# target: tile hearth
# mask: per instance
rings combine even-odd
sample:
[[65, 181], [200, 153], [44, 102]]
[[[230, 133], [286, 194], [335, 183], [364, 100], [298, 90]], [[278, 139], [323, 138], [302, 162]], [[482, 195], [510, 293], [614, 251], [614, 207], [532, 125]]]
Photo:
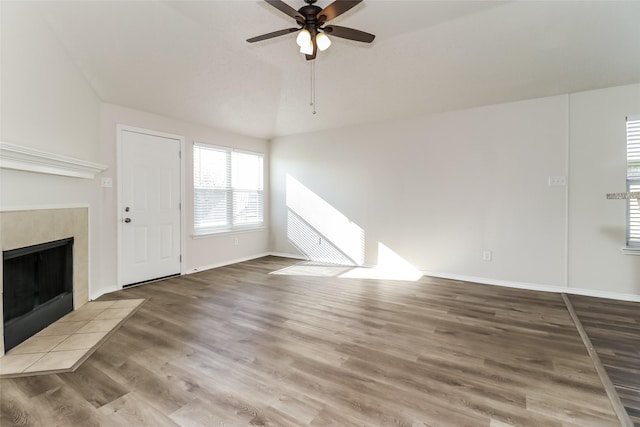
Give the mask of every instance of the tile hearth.
[[0, 378], [6, 378], [54, 373], [71, 372], [78, 368], [82, 363], [142, 305], [145, 299], [131, 299], [112, 301], [93, 301], [68, 314], [8, 352], [5, 356], [0, 357]]

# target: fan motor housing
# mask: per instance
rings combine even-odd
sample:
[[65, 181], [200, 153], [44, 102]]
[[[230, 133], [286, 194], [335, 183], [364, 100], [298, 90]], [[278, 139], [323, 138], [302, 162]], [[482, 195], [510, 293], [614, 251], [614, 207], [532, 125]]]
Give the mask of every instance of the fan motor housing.
[[314, 5], [310, 4], [300, 8], [298, 11], [301, 14], [306, 18], [304, 24], [314, 24], [318, 22], [317, 17], [318, 13], [324, 9]]

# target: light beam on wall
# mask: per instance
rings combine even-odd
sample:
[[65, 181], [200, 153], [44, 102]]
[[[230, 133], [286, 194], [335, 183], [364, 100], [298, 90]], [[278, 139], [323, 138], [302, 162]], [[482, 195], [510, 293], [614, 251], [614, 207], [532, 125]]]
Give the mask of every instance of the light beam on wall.
[[287, 174], [286, 180], [287, 234], [289, 241], [305, 255], [309, 260], [344, 265], [362, 265], [364, 261], [364, 251], [365, 235], [363, 229], [353, 222], [339, 211], [289, 174]]
[[[273, 273], [273, 274], [334, 277], [365, 279], [379, 279], [413, 281], [417, 280], [423, 275], [420, 271], [384, 244], [378, 242], [378, 256], [376, 266], [370, 268], [362, 267], [365, 260], [365, 233], [363, 229], [291, 175], [287, 173], [286, 180], [287, 233], [288, 241], [297, 248], [310, 262], [300, 263]], [[350, 266], [355, 268], [344, 268]]]

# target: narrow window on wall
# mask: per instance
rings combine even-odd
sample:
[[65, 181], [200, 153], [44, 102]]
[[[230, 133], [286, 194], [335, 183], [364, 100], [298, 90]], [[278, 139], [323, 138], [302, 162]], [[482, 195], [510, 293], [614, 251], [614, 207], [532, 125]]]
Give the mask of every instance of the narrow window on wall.
[[263, 154], [247, 152], [221, 147], [217, 147], [198, 143], [193, 146], [194, 172], [194, 234], [198, 235], [244, 229], [261, 228], [264, 222], [263, 205]]
[[[640, 192], [640, 116], [627, 117], [626, 125], [627, 143], [627, 192]], [[629, 198], [627, 202], [627, 246], [631, 248], [640, 248], [640, 207], [637, 199], [633, 198]]]

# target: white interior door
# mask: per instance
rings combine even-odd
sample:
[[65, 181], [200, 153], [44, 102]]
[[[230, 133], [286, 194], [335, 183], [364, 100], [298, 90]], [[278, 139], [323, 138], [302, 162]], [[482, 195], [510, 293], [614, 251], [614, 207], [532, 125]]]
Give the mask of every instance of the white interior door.
[[181, 259], [180, 172], [180, 140], [166, 137], [121, 129], [121, 180], [120, 217], [122, 221], [121, 234], [120, 278], [123, 286], [177, 274], [181, 271]]

